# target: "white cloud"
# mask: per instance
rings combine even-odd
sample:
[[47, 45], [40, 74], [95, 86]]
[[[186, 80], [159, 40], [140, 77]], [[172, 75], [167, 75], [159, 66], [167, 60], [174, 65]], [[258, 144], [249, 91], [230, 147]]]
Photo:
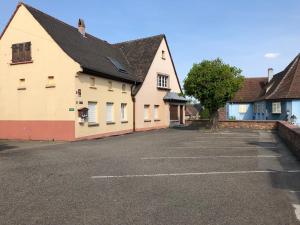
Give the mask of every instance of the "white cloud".
[[274, 59], [280, 56], [280, 54], [278, 53], [266, 53], [264, 56], [265, 58], [270, 59]]

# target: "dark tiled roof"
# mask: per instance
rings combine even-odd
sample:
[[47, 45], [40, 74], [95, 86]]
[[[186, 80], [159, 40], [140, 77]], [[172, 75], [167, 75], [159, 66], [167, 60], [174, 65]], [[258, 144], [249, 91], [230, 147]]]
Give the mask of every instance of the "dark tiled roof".
[[267, 91], [264, 97], [264, 99], [274, 100], [275, 99], [291, 99], [300, 98], [300, 53], [283, 71], [275, 75], [274, 76], [273, 78], [269, 83], [266, 88]]
[[162, 41], [165, 37], [166, 36], [162, 34], [160, 35], [154, 36], [131, 41], [124, 42], [115, 44], [114, 46], [115, 46], [122, 49], [124, 53], [125, 56], [129, 62], [132, 67], [131, 68], [140, 81], [144, 81], [145, 78], [151, 65], [159, 47]]
[[183, 97], [178, 95], [177, 93], [173, 92], [166, 92], [168, 93], [164, 96], [163, 100], [164, 98], [164, 101], [171, 102], [187, 102], [188, 100]]
[[200, 111], [194, 106], [196, 105], [186, 105], [185, 115], [192, 116], [196, 116]]
[[263, 95], [265, 86], [268, 80], [268, 78], [264, 78], [260, 77], [258, 78], [245, 78], [242, 88], [237, 92], [232, 102], [240, 103], [238, 102], [253, 102]]
[[284, 70], [274, 75], [270, 82], [268, 82], [268, 78], [246, 78], [243, 87], [237, 92], [235, 97], [232, 102], [251, 102], [263, 100], [289, 99], [300, 99], [300, 54], [295, 57], [295, 58]]
[[[105, 75], [113, 79], [119, 79], [127, 81], [137, 82], [142, 81], [147, 74], [149, 68], [153, 60], [155, 54], [164, 35], [157, 36], [113, 45], [108, 43], [89, 34], [84, 37], [78, 32], [78, 29], [52, 17], [30, 6], [23, 4], [41, 25], [62, 49], [86, 71], [98, 73]], [[129, 73], [125, 73], [119, 72], [111, 62], [106, 58], [108, 57], [113, 58], [120, 62]], [[139, 55], [134, 55], [133, 48]]]

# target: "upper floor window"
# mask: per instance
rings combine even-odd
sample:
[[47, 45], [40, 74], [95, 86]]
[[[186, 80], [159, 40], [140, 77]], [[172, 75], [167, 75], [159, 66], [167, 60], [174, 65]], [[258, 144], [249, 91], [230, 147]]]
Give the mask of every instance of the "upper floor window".
[[159, 74], [157, 77], [157, 87], [162, 88], [168, 88], [169, 86], [168, 81], [168, 77], [167, 75], [163, 75]]
[[30, 62], [32, 60], [31, 55], [31, 42], [27, 42], [25, 43], [13, 44], [12, 47], [12, 63], [21, 63]]
[[272, 113], [276, 114], [280, 114], [281, 112], [281, 102], [273, 102], [272, 105]]
[[125, 93], [126, 91], [126, 84], [122, 84], [122, 92]]
[[108, 89], [109, 91], [113, 91], [113, 86], [112, 81], [108, 81]]
[[95, 87], [95, 78], [94, 77], [90, 77], [90, 87]]

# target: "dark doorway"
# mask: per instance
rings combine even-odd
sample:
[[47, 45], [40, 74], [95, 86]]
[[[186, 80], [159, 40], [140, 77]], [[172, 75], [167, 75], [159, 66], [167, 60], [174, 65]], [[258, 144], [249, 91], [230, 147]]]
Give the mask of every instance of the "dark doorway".
[[183, 105], [180, 105], [180, 124], [184, 124], [183, 118], [184, 120], [183, 109]]

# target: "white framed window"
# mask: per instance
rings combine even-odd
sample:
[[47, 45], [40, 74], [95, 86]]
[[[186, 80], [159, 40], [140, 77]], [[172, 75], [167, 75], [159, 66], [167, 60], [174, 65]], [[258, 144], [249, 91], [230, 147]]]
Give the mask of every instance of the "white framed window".
[[121, 121], [127, 121], [127, 104], [125, 103], [121, 103]]
[[281, 112], [281, 102], [273, 102], [272, 105], [272, 113], [275, 114], [280, 114]]
[[239, 104], [239, 113], [246, 113], [248, 111], [249, 105], [247, 104]]
[[106, 105], [106, 122], [113, 122], [114, 120], [113, 114], [114, 112], [113, 108], [114, 104], [111, 102], [107, 102]]
[[154, 120], [159, 120], [159, 105], [154, 105]]
[[97, 102], [88, 102], [88, 123], [97, 123]]
[[144, 120], [149, 120], [150, 118], [150, 105], [144, 105]]
[[168, 82], [170, 81], [168, 81], [169, 77], [166, 75], [164, 75], [158, 74], [157, 79], [157, 87], [162, 88], [168, 88], [169, 86]]

